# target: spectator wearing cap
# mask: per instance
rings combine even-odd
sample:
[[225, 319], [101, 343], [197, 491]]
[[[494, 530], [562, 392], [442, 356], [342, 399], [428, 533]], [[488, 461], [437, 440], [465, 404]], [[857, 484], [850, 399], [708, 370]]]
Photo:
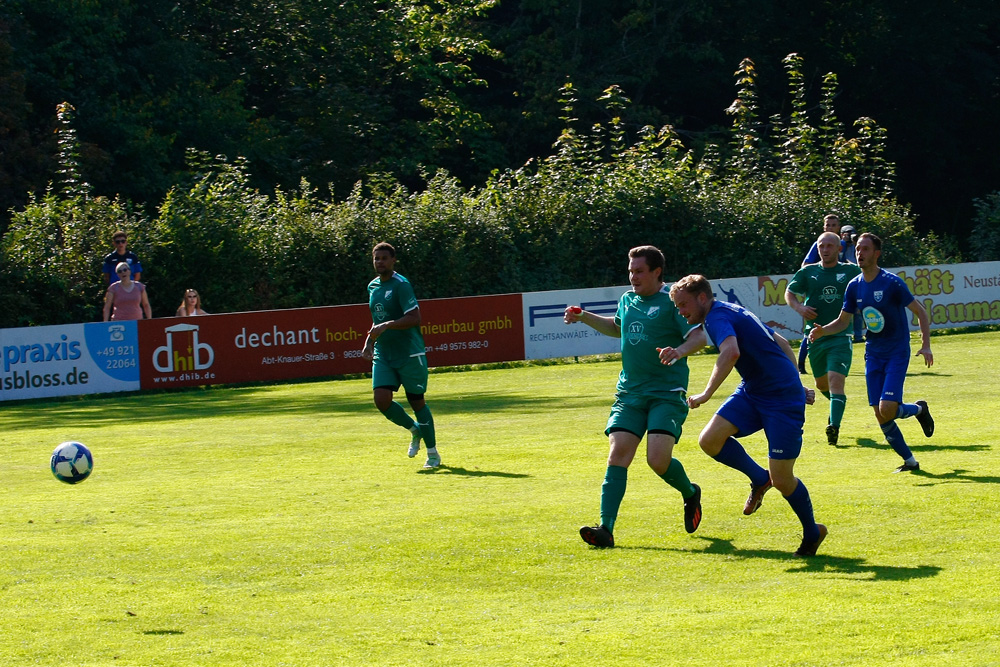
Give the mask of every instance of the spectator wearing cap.
[[137, 254], [127, 249], [127, 235], [125, 231], [119, 230], [114, 233], [113, 238], [115, 249], [104, 257], [102, 269], [107, 286], [119, 281], [119, 275], [117, 271], [118, 264], [123, 262], [128, 265], [133, 280], [137, 281], [141, 279], [143, 269]]
[[[858, 235], [855, 229], [852, 225], [843, 225], [840, 231], [842, 249], [840, 260], [846, 262], [853, 264], [857, 264], [856, 249], [856, 244]], [[865, 333], [864, 318], [860, 316], [860, 312], [855, 312], [853, 319], [853, 343], [861, 343], [865, 341]]]
[[858, 234], [852, 225], [843, 225], [840, 232], [842, 250], [841, 253], [841, 261], [857, 264], [856, 252], [855, 247]]

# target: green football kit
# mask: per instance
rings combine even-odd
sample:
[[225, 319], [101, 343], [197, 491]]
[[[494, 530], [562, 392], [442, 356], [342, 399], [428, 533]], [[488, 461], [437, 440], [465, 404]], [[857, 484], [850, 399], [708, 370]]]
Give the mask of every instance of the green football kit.
[[[396, 391], [402, 385], [408, 396], [422, 397], [426, 391], [428, 379], [428, 370], [425, 345], [419, 325], [405, 329], [387, 329], [375, 340], [372, 370], [372, 388], [384, 387]], [[383, 281], [378, 276], [368, 284], [369, 306], [374, 324], [397, 320], [418, 307], [418, 303], [412, 286], [406, 278], [398, 273], [394, 273], [389, 280]], [[430, 410], [426, 405], [415, 414], [415, 421], [398, 402], [393, 401], [387, 410], [383, 412], [384, 416], [394, 423], [410, 430], [413, 435], [410, 451], [410, 457], [415, 455], [419, 439], [423, 439], [429, 451], [436, 453], [436, 441], [433, 419]]]
[[[832, 322], [839, 317], [843, 306], [844, 293], [849, 282], [862, 272], [856, 264], [840, 262], [834, 267], [826, 268], [820, 263], [806, 265], [796, 272], [787, 287], [788, 291], [798, 296], [804, 305], [816, 310], [816, 318], [806, 323], [803, 334], [807, 338], [814, 325]], [[839, 334], [825, 337], [809, 343], [808, 354], [813, 376], [819, 378], [832, 371], [847, 376], [853, 363], [852, 331], [848, 328]], [[833, 394], [828, 391], [823, 393], [831, 402], [828, 424], [839, 429], [846, 406], [846, 394]]]
[[[630, 290], [621, 296], [615, 318], [621, 332], [622, 367], [617, 385], [615, 401], [604, 432], [609, 435], [616, 431], [626, 431], [642, 438], [647, 432], [672, 435], [675, 441], [679, 440], [687, 413], [686, 394], [689, 372], [686, 358], [681, 358], [671, 365], [661, 364], [657, 347], [677, 347], [684, 343], [688, 334], [699, 325], [690, 325], [678, 312], [666, 286], [651, 296], [641, 296]], [[602, 528], [612, 534], [627, 485], [627, 467], [608, 465], [601, 493], [600, 513]], [[687, 504], [697, 505], [700, 522], [700, 490], [692, 484], [679, 460], [672, 456], [668, 469], [659, 477], [680, 492]], [[686, 526], [688, 532], [694, 532], [696, 523]], [[581, 534], [595, 529], [583, 528]]]

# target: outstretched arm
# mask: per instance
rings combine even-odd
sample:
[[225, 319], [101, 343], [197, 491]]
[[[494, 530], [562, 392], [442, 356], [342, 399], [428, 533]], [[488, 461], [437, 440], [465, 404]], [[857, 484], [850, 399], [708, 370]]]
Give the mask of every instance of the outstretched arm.
[[851, 324], [853, 318], [853, 314], [842, 310], [839, 317], [835, 320], [825, 325], [815, 324], [811, 330], [809, 336], [809, 341], [814, 341], [825, 335], [834, 335], [844, 330], [847, 326]]
[[702, 326], [700, 326], [690, 331], [684, 343], [676, 348], [669, 347], [657, 348], [661, 363], [668, 365], [675, 363], [679, 359], [695, 353], [704, 347], [707, 343], [707, 337]]
[[607, 336], [621, 338], [621, 329], [613, 317], [608, 317], [600, 316], [582, 309], [578, 306], [568, 306], [564, 313], [564, 322], [568, 324], [581, 322], [594, 329], [600, 333]]
[[719, 344], [719, 353], [704, 392], [688, 397], [687, 401], [690, 408], [696, 408], [708, 401], [722, 384], [732, 371], [740, 355], [739, 345], [735, 336], [729, 336]]
[[925, 308], [915, 299], [906, 307], [916, 315], [921, 332], [922, 346], [915, 355], [923, 355], [927, 367], [933, 366], [933, 354], [931, 351], [929, 318]]

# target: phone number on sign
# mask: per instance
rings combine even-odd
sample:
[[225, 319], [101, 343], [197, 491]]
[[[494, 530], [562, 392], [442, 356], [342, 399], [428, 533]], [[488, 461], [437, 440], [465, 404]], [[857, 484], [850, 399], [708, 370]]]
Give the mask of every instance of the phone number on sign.
[[460, 341], [447, 343], [443, 343], [437, 346], [429, 346], [425, 349], [429, 352], [431, 351], [438, 352], [456, 351], [467, 350], [484, 349], [489, 347], [489, 340], [475, 340], [473, 341]]

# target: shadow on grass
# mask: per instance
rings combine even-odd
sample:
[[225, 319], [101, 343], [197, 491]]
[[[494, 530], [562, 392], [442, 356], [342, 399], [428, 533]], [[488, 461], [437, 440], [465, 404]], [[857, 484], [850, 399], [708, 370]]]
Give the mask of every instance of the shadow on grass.
[[977, 483], [982, 484], [1000, 484], [1000, 477], [994, 476], [981, 476], [969, 474], [971, 471], [963, 469], [955, 469], [951, 472], [947, 473], [935, 473], [922, 469], [909, 473], [915, 476], [926, 478], [928, 481], [918, 484], [918, 486], [931, 486], [945, 482]]
[[442, 464], [438, 468], [430, 469], [422, 469], [418, 470], [418, 474], [440, 474], [457, 475], [473, 477], [490, 477], [513, 478], [527, 478], [531, 475], [520, 473], [512, 473], [497, 471], [488, 471], [476, 469], [470, 470], [461, 467], [449, 466]]
[[[290, 413], [303, 415], [354, 414], [369, 411], [377, 417], [370, 388], [348, 395], [336, 392], [326, 394], [314, 391], [290, 392], [283, 386], [279, 392], [267, 387], [249, 387], [212, 387], [145, 395], [132, 393], [36, 400], [4, 406], [4, 421], [7, 429], [28, 428], [38, 425], [39, 416], [42, 412], [48, 426], [71, 425], [85, 423], [90, 426], [117, 423], [126, 415], [130, 424], [181, 421], [204, 418], [263, 416]], [[436, 395], [428, 392], [427, 401], [436, 415], [446, 415], [453, 412], [543, 414], [552, 410], [611, 405], [608, 396], [540, 395], [515, 395], [498, 391], [479, 391]], [[401, 390], [395, 397], [405, 406], [406, 401]]]
[[[907, 443], [911, 450], [916, 452], [927, 451], [982, 451], [990, 449], [990, 446], [986, 444], [962, 445], [952, 445], [932, 443], [918, 444], [913, 444]], [[886, 442], [877, 442], [869, 438], [856, 438], [856, 446], [866, 448], [891, 451], [891, 447]], [[845, 444], [843, 440], [835, 447], [842, 448], [849, 448], [855, 445]]]
[[660, 547], [619, 547], [623, 549], [638, 549], [671, 551], [685, 553], [699, 553], [746, 560], [755, 559], [785, 561], [795, 566], [790, 568], [788, 572], [825, 572], [848, 575], [869, 575], [864, 581], [900, 581], [933, 577], [941, 573], [942, 567], [927, 565], [912, 567], [872, 564], [861, 558], [840, 557], [821, 553], [816, 556], [808, 558], [797, 557], [790, 551], [781, 551], [762, 549], [737, 549], [730, 540], [699, 536], [696, 538], [710, 543], [702, 550], [679, 549]]

